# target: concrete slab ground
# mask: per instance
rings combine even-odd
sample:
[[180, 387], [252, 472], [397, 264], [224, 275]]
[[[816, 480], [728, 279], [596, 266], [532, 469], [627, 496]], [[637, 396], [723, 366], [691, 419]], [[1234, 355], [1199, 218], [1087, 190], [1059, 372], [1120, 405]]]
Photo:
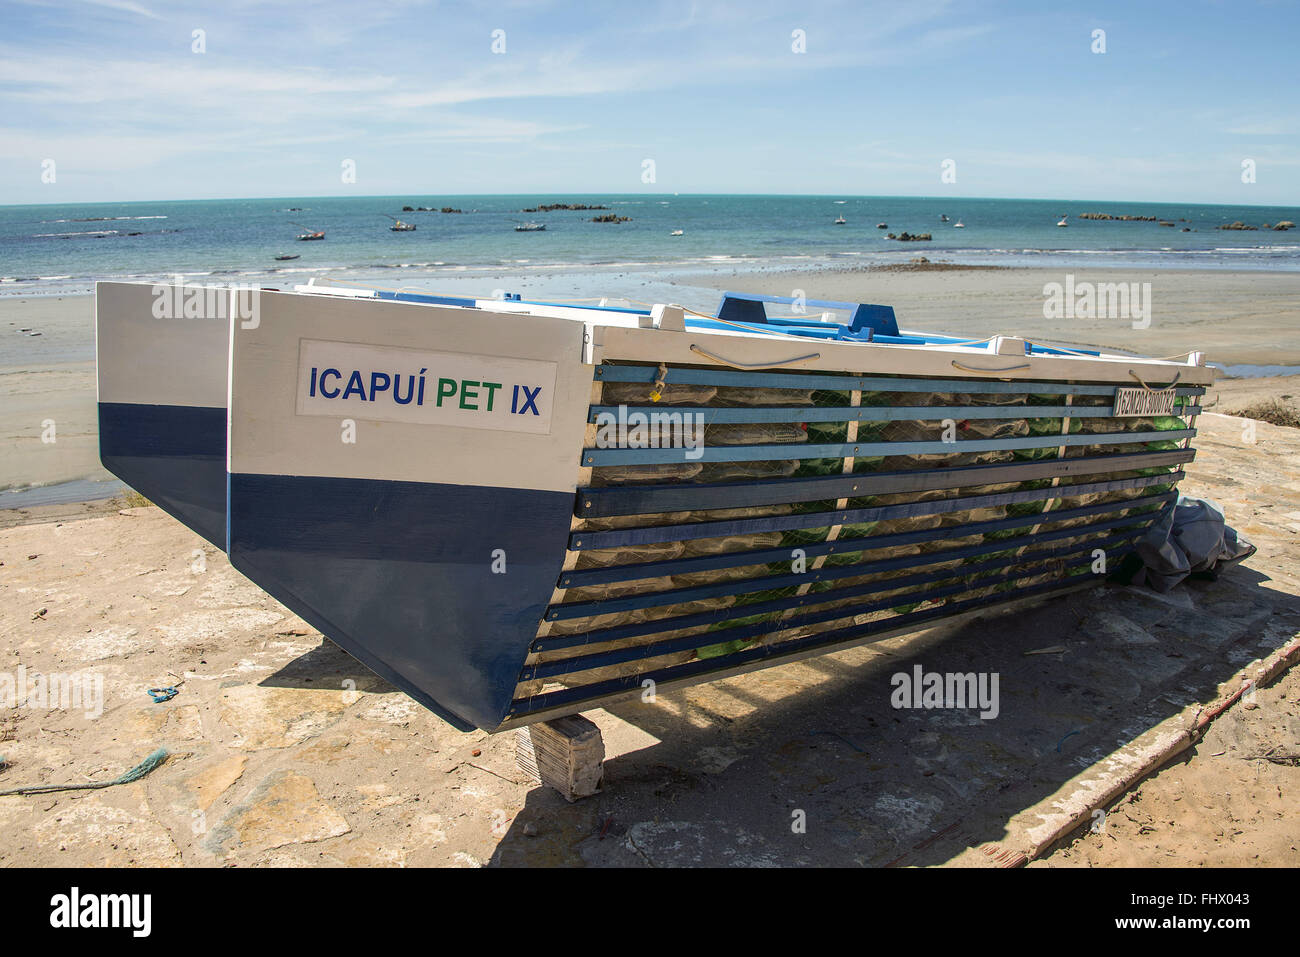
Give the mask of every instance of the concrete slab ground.
[[[606, 790], [576, 805], [525, 780], [515, 766], [513, 736], [458, 733], [363, 668], [230, 568], [223, 555], [154, 507], [0, 530], [0, 674], [91, 672], [103, 677], [103, 714], [29, 707], [0, 710], [0, 790], [31, 784], [80, 783], [114, 778], [160, 746], [172, 752], [166, 764], [138, 782], [96, 791], [0, 797], [0, 864], [121, 866], [502, 865], [618, 866], [757, 865], [1008, 865], [1041, 856], [1037, 864], [1224, 863], [1248, 845], [1259, 864], [1300, 864], [1285, 808], [1293, 808], [1299, 769], [1281, 759], [1300, 743], [1300, 684], [1294, 671], [1260, 687], [1195, 732], [1210, 703], [1230, 696], [1262, 658], [1276, 662], [1300, 632], [1300, 431], [1256, 424], [1252, 444], [1242, 420], [1206, 414], [1185, 493], [1213, 498], [1260, 552], [1216, 581], [1190, 583], [1165, 597], [1140, 589], [1095, 587], [1028, 610], [987, 617], [588, 713], [605, 733]], [[983, 720], [975, 709], [901, 710], [891, 706], [892, 676], [920, 665], [926, 672], [998, 673], [999, 714]], [[145, 689], [179, 683], [176, 698], [154, 705]], [[1105, 830], [1076, 833], [1098, 807], [1107, 813]], [[1216, 806], [1217, 782], [1230, 782], [1237, 795]], [[1137, 792], [1163, 816], [1146, 821]], [[1176, 763], [1155, 778], [1141, 779], [1170, 758]]]

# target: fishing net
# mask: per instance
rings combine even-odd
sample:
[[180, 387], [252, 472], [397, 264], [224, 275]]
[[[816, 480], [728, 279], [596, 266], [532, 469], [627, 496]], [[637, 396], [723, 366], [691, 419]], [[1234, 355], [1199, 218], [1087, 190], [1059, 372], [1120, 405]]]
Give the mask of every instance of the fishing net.
[[[645, 658], [565, 674], [565, 686], [608, 680], [812, 634], [880, 625], [918, 610], [995, 596], [1088, 574], [1092, 543], [1125, 539], [1149, 521], [1171, 483], [1072, 493], [1073, 485], [1161, 478], [1176, 469], [1156, 467], [1025, 480], [820, 499], [754, 507], [728, 507], [595, 518], [578, 521], [575, 535], [643, 528], [673, 530], [674, 541], [644, 545], [615, 545], [579, 554], [576, 571], [684, 561], [730, 559], [719, 567], [667, 567], [646, 578], [568, 589], [560, 603], [591, 602], [588, 616], [547, 623], [550, 635], [591, 638], [577, 647], [546, 651], [539, 660], [565, 660], [617, 649], [644, 649]], [[704, 431], [704, 447], [716, 452], [754, 447], [831, 446], [837, 454], [738, 461], [690, 461], [593, 468], [592, 486], [726, 486], [918, 471], [1174, 449], [1180, 442], [1155, 438], [1061, 447], [1052, 438], [1184, 430], [1182, 417], [1060, 416], [1058, 409], [1104, 410], [1114, 401], [1109, 395], [1012, 392], [922, 392], [675, 385], [669, 370], [661, 404], [791, 411], [783, 421], [710, 424]], [[647, 404], [652, 384], [604, 383], [604, 404]], [[945, 447], [914, 453], [875, 454], [873, 443], [943, 443]], [[962, 443], [989, 442], [1042, 438], [1042, 448], [973, 450]], [[892, 408], [970, 410], [920, 418], [874, 411]], [[640, 608], [602, 612], [600, 602], [635, 597]], [[689, 641], [691, 649], [657, 653], [658, 641]], [[770, 519], [769, 527], [709, 525]], [[639, 632], [601, 639], [608, 628]], [[1043, 536], [1076, 529], [1077, 535], [1047, 540]], [[1057, 517], [1074, 509], [1092, 509], [1089, 514]], [[1027, 501], [995, 501], [1011, 492]], [[953, 510], [951, 499], [976, 499]], [[700, 597], [697, 588], [728, 592]], [[1023, 406], [1023, 415], [1002, 412]], [[1090, 527], [1109, 519], [1111, 528]], [[999, 418], [979, 411], [997, 408]]]

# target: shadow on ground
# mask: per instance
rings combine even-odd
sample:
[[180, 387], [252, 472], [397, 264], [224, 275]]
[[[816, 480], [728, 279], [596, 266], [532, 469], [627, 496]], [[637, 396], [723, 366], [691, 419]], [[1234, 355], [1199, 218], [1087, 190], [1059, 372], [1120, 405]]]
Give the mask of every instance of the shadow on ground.
[[261, 681], [259, 686], [316, 690], [335, 690], [343, 686], [353, 691], [375, 694], [393, 693], [399, 690], [389, 682], [365, 668], [359, 668], [357, 661], [330, 640], [324, 639], [319, 646], [291, 661]]
[[[612, 713], [660, 742], [607, 759], [605, 792], [572, 806], [550, 789], [534, 789], [491, 859], [495, 865], [921, 865], [945, 863], [967, 848], [1003, 839], [1009, 818], [1055, 792], [1069, 779], [1191, 703], [1212, 700], [1220, 683], [1300, 630], [1300, 599], [1270, 586], [1267, 576], [1241, 566], [1213, 582], [1189, 582], [1163, 597], [1147, 590], [1106, 587], [1087, 590], [1022, 612], [1001, 614], [661, 696], [657, 703], [611, 706]], [[891, 676], [919, 664], [928, 672], [987, 672], [999, 675], [1000, 714], [985, 721], [973, 710], [895, 710], [891, 705]], [[615, 739], [618, 722], [596, 712], [594, 719]], [[1064, 653], [1026, 654], [1058, 644]]]

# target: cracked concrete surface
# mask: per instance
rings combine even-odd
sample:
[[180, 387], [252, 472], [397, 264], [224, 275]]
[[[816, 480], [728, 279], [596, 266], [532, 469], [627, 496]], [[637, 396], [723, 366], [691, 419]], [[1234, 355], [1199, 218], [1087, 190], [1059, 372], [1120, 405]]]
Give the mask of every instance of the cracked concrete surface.
[[[588, 714], [606, 733], [605, 793], [575, 805], [521, 778], [510, 735], [460, 734], [370, 673], [231, 569], [221, 553], [155, 508], [0, 530], [0, 672], [65, 673], [89, 668], [105, 682], [103, 715], [28, 708], [0, 710], [0, 786], [99, 781], [117, 776], [160, 746], [172, 752], [167, 763], [139, 782], [102, 790], [0, 798], [0, 864], [109, 866], [514, 865], [675, 866], [956, 865], [1005, 863], [1030, 836], [1056, 825], [1064, 807], [1084, 807], [1131, 767], [1146, 737], [1175, 733], [1188, 713], [1221, 694], [1250, 663], [1285, 647], [1300, 630], [1300, 432], [1259, 424], [1255, 446], [1243, 445], [1240, 420], [1206, 415], [1185, 493], [1214, 498], [1260, 553], [1216, 582], [1195, 582], [1165, 597], [1137, 589], [1095, 588], [1025, 611], [934, 629]], [[1237, 761], [1252, 774], [1218, 813], [1213, 783], [1226, 757], [1300, 742], [1300, 680], [1291, 672], [1218, 720], [1236, 731], [1203, 755], [1216, 730], [1178, 761], [1179, 787], [1196, 797], [1195, 815], [1160, 795], [1168, 769], [1108, 803], [1115, 830], [1082, 838], [1038, 863], [1181, 863], [1179, 848], [1208, 863], [1232, 861], [1248, 827], [1257, 864], [1300, 864], [1282, 809], [1294, 806], [1295, 764]], [[928, 671], [996, 671], [1000, 674], [1001, 714], [988, 722], [967, 711], [894, 710], [890, 677], [919, 663]], [[1165, 814], [1156, 843], [1130, 797], [1139, 791]], [[179, 682], [177, 697], [154, 705], [145, 689]], [[1242, 794], [1254, 793], [1255, 818], [1241, 811]]]

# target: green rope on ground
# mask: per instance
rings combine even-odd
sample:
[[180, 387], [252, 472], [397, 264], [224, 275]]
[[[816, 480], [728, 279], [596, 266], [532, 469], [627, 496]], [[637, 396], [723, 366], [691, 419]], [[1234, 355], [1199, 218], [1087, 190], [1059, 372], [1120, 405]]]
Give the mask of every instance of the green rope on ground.
[[100, 789], [134, 782], [144, 777], [162, 764], [168, 756], [168, 752], [161, 748], [152, 753], [140, 763], [119, 777], [111, 781], [85, 784], [32, 786], [0, 791], [0, 796], [28, 795], [77, 790]]

